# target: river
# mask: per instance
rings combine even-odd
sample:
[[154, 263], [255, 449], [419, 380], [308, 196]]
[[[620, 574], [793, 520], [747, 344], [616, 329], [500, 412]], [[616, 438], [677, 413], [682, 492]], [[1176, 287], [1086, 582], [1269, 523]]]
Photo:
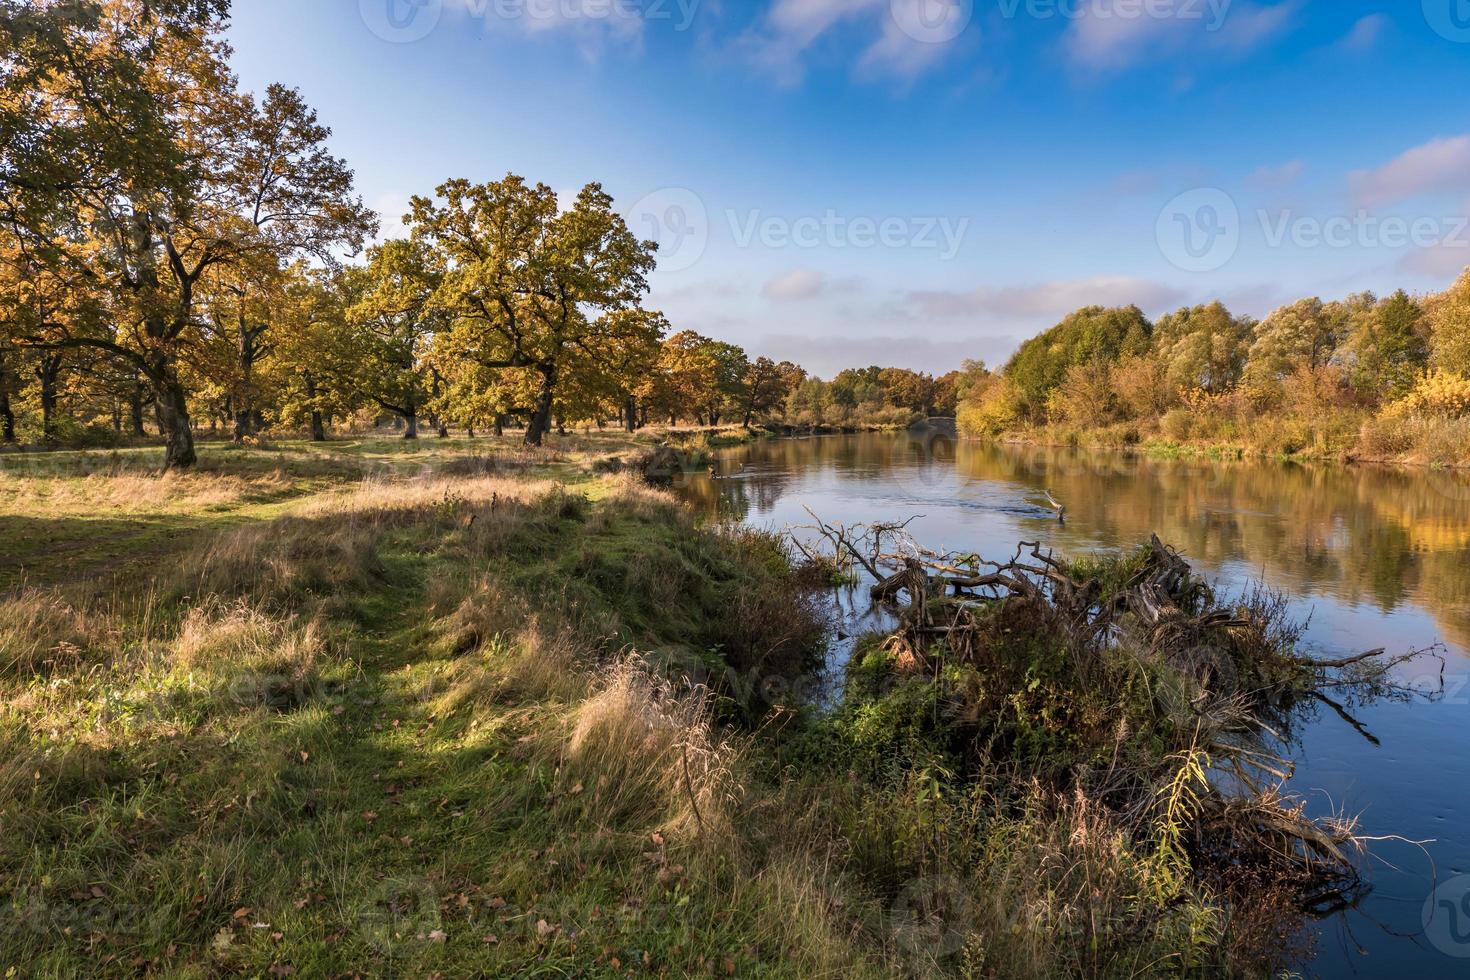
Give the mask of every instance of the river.
[[[1357, 814], [1365, 836], [1407, 838], [1374, 842], [1365, 868], [1373, 888], [1358, 906], [1321, 923], [1313, 974], [1330, 977], [1470, 976], [1470, 476], [1440, 471], [1268, 462], [1173, 460], [957, 441], [940, 431], [767, 440], [720, 453], [716, 474], [695, 473], [676, 481], [680, 494], [707, 514], [775, 529], [811, 522], [805, 507], [829, 522], [859, 523], [917, 518], [908, 528], [916, 540], [933, 547], [1008, 559], [1020, 540], [1037, 540], [1063, 554], [1132, 548], [1156, 532], [1229, 595], [1259, 580], [1293, 597], [1312, 652], [1337, 657], [1379, 647], [1398, 653], [1439, 643], [1445, 646], [1443, 697], [1367, 704], [1353, 712], [1379, 745], [1327, 710], [1301, 728], [1290, 789], [1306, 800], [1309, 812]], [[1064, 526], [1046, 504], [1047, 489], [1068, 509]], [[1439, 661], [1409, 669], [1433, 676], [1407, 679], [1439, 682]], [[849, 611], [861, 624], [862, 606]]]

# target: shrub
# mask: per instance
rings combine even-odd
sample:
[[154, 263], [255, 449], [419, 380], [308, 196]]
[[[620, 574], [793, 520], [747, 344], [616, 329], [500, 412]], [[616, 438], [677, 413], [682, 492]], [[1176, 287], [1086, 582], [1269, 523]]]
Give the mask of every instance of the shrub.
[[1047, 403], [1048, 413], [1052, 420], [1097, 429], [1111, 422], [1115, 415], [1113, 385], [1110, 367], [1106, 362], [1094, 361], [1069, 368], [1059, 386], [1049, 395]]
[[1404, 398], [1391, 404], [1384, 414], [1391, 418], [1401, 418], [1406, 415], [1425, 417], [1453, 419], [1470, 415], [1470, 379], [1441, 369], [1425, 373]]
[[971, 398], [962, 403], [958, 411], [958, 426], [961, 433], [968, 436], [979, 437], [997, 436], [1015, 427], [1022, 420], [1025, 404], [1024, 395], [1016, 384], [1004, 376], [996, 376], [982, 390], [972, 393]]

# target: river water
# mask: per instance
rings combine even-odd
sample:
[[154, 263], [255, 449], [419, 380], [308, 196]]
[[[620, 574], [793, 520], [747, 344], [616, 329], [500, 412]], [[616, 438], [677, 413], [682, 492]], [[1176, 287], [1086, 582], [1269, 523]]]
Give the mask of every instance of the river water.
[[[676, 481], [680, 494], [707, 514], [777, 529], [812, 522], [805, 507], [829, 522], [858, 523], [909, 519], [912, 537], [928, 546], [1008, 559], [1020, 540], [1037, 540], [1063, 554], [1131, 549], [1156, 532], [1229, 595], [1259, 580], [1292, 596], [1313, 653], [1337, 657], [1381, 647], [1396, 653], [1443, 643], [1445, 656], [1443, 697], [1374, 703], [1353, 711], [1378, 745], [1326, 710], [1300, 731], [1290, 789], [1305, 799], [1311, 814], [1357, 814], [1365, 836], [1408, 838], [1374, 842], [1366, 869], [1373, 888], [1359, 906], [1321, 923], [1312, 974], [1329, 977], [1470, 976], [1470, 476], [1439, 471], [1278, 463], [1172, 460], [959, 442], [940, 431], [770, 440], [721, 453], [715, 476], [697, 472]], [[1439, 681], [1439, 661], [1410, 668], [1411, 680]], [[1068, 509], [1064, 526], [1046, 504], [1047, 489]], [[861, 626], [862, 606], [850, 610], [850, 625]]]

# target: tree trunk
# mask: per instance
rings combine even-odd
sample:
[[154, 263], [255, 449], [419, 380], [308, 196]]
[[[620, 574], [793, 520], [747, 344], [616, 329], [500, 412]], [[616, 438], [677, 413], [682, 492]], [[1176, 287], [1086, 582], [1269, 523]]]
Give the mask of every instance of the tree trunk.
[[5, 367], [3, 359], [0, 359], [0, 440], [12, 444], [15, 440], [15, 417], [10, 398], [10, 376]]
[[531, 416], [524, 441], [527, 446], [542, 446], [545, 434], [550, 431], [555, 388], [556, 374], [554, 368], [543, 366], [540, 370], [542, 377], [542, 384], [536, 400], [536, 404]]
[[57, 387], [63, 364], [63, 357], [58, 353], [48, 353], [43, 356], [36, 370], [36, 375], [39, 382], [39, 395], [42, 414], [42, 441], [48, 445], [56, 443], [55, 419], [59, 396]]
[[402, 438], [405, 440], [417, 440], [418, 436], [418, 417], [416, 413], [412, 412], [404, 416], [405, 429]]
[[504, 414], [497, 414], [494, 421], [493, 430], [494, 434], [497, 438], [504, 436], [505, 418]]
[[638, 427], [638, 406], [636, 396], [629, 394], [626, 399], [624, 409], [624, 426], [627, 432], [631, 434], [636, 432]]
[[246, 436], [250, 435], [251, 425], [251, 417], [248, 410], [236, 410], [233, 414], [233, 441], [238, 444], [243, 442]]
[[163, 377], [156, 381], [158, 421], [165, 443], [165, 469], [187, 469], [197, 464], [197, 455], [187, 407], [187, 397], [182, 385], [172, 375], [171, 369], [165, 368]]
[[9, 391], [0, 386], [0, 440], [11, 443], [15, 442], [15, 416], [11, 405]]
[[303, 381], [308, 401], [313, 405], [309, 413], [310, 435], [311, 440], [315, 442], [324, 442], [326, 437], [322, 413], [316, 406], [316, 400], [319, 394], [316, 384], [315, 377], [309, 370], [303, 373]]
[[135, 377], [134, 382], [129, 398], [130, 423], [132, 435], [141, 438], [147, 435], [144, 423], [144, 386], [142, 381]]

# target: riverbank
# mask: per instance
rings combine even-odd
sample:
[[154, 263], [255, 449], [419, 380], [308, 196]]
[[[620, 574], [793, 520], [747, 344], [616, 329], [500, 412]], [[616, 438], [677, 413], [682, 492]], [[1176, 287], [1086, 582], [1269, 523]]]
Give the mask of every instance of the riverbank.
[[1026, 976], [1253, 969], [1283, 945], [1260, 931], [1295, 921], [1291, 915], [1232, 916], [1222, 897], [1086, 796], [1059, 793], [1016, 770], [957, 774], [912, 723], [942, 707], [919, 685], [823, 719], [806, 713], [799, 695], [817, 664], [826, 625], [813, 591], [772, 536], [697, 525], [686, 507], [626, 476], [598, 476], [599, 461], [642, 445], [612, 436], [571, 440], [536, 453], [490, 440], [220, 450], [195, 473], [155, 476], [105, 455], [53, 459], [45, 472], [0, 472], [6, 591], [0, 603], [0, 825], [0, 876], [6, 883], [0, 964], [23, 973], [341, 975], [358, 973], [861, 976], [943, 973]]
[[1431, 433], [1416, 433], [1405, 429], [1395, 436], [1374, 434], [1371, 439], [1300, 439], [1262, 445], [1244, 441], [1209, 439], [1176, 439], [1127, 425], [1081, 430], [1068, 427], [1047, 427], [1008, 431], [996, 437], [970, 437], [1005, 444], [1078, 449], [1102, 452], [1131, 452], [1159, 458], [1191, 458], [1225, 460], [1249, 459], [1350, 464], [1361, 463], [1410, 467], [1456, 469], [1470, 467], [1470, 421], [1461, 427], [1443, 423]]

